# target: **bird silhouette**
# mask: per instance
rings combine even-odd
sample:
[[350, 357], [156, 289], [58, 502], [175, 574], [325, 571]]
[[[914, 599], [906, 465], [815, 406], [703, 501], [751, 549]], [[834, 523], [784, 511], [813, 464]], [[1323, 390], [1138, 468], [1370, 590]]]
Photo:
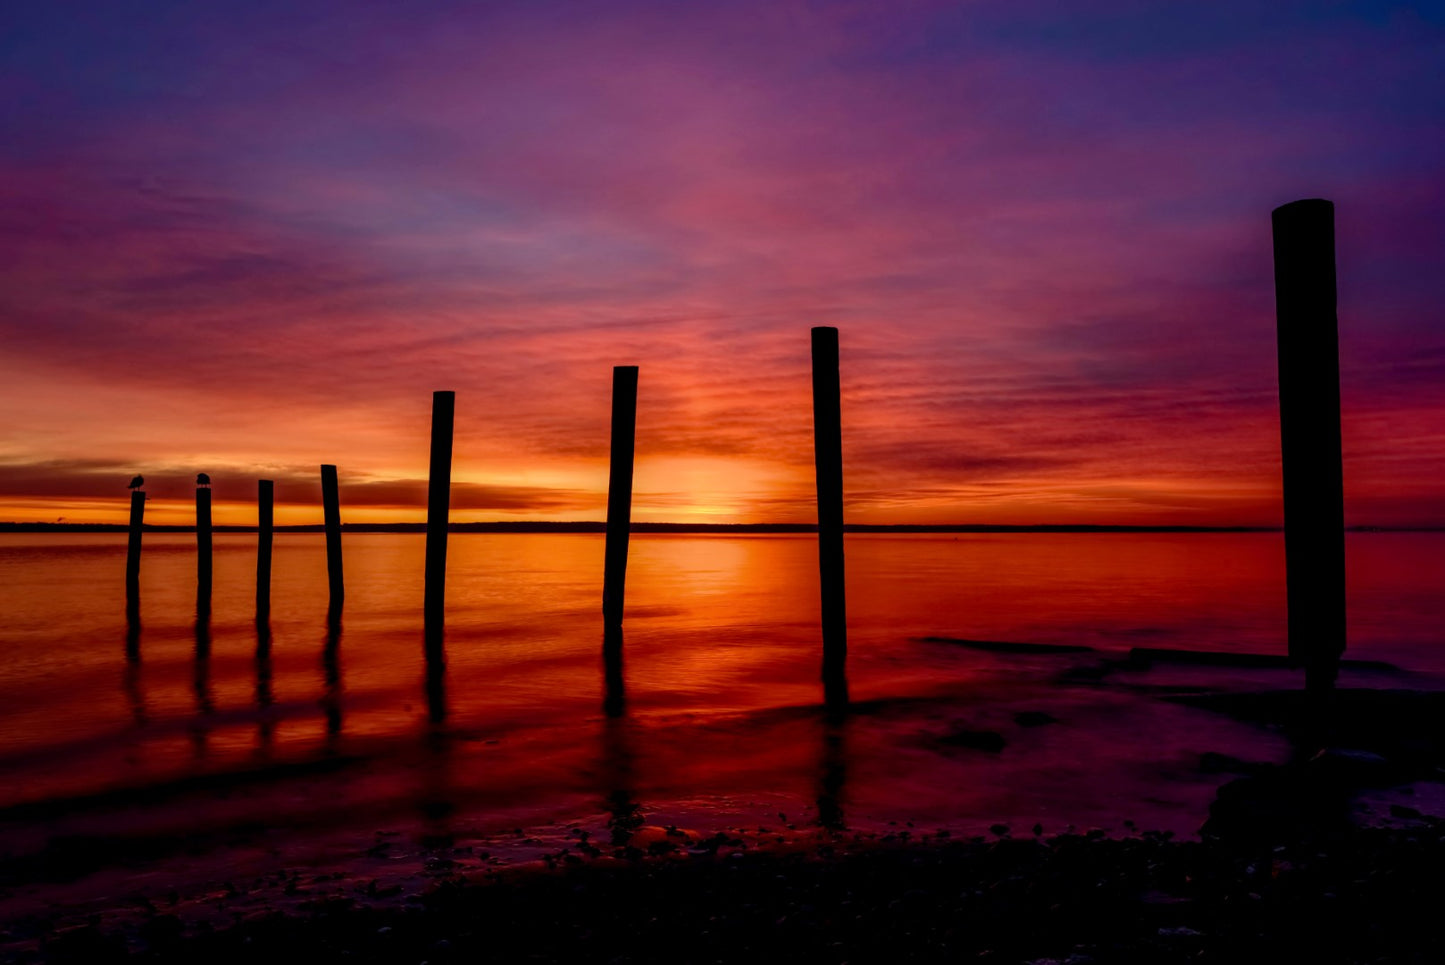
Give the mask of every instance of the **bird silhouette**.
[[211, 482], [209, 475], [203, 472], [197, 475], [196, 482], [198, 486], [209, 486]]
[[128, 485], [128, 489], [133, 490], [141, 488], [144, 484], [144, 478], [140, 475], [135, 475]]

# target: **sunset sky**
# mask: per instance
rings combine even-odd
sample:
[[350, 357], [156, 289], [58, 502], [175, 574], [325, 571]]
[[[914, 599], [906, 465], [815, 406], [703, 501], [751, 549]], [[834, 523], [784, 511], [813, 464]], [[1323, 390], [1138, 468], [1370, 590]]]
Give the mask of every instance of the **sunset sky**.
[[809, 327], [840, 328], [847, 520], [862, 523], [1020, 523], [1277, 524], [1281, 521], [1270, 209], [1300, 197], [1329, 197], [1337, 209], [1347, 522], [1358, 525], [1445, 525], [1445, 5], [1340, 2], [823, 2], [209, 3], [204, 2], [16, 4], [0, 30], [0, 520], [125, 521], [129, 477], [146, 475], [150, 522], [189, 522], [194, 473], [214, 477], [218, 522], [253, 523], [256, 478], [277, 479], [278, 523], [320, 522], [318, 464], [338, 463], [345, 520], [422, 520], [432, 389], [457, 391], [453, 520], [600, 520], [605, 514], [611, 366], [640, 365], [635, 520], [810, 522], [813, 518]]

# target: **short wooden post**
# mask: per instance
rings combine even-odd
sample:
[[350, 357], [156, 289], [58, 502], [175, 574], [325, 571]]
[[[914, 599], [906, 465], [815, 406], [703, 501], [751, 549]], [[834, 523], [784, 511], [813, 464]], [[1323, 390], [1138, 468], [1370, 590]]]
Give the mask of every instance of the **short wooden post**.
[[830, 704], [845, 699], [846, 627], [843, 527], [843, 499], [838, 329], [831, 327], [813, 327], [812, 332], [812, 365], [815, 455], [823, 645], [823, 675], [826, 699]]
[[196, 506], [197, 573], [198, 599], [204, 598], [208, 604], [212, 587], [212, 532], [211, 491], [208, 483], [198, 482], [195, 496]]
[[1278, 358], [1285, 531], [1289, 658], [1305, 666], [1307, 690], [1318, 691], [1332, 688], [1346, 643], [1345, 610], [1345, 562], [1339, 360], [1333, 206], [1328, 200], [1310, 199], [1283, 205], [1272, 212], [1278, 336]]
[[623, 620], [626, 570], [629, 546], [631, 501], [635, 445], [636, 404], [639, 371], [637, 366], [615, 366], [613, 371], [610, 468], [605, 553], [603, 601], [604, 625], [609, 628], [620, 628]]
[[274, 503], [274, 482], [270, 480], [258, 480], [258, 536], [256, 582], [256, 617], [258, 621], [264, 620], [270, 612], [271, 570], [273, 543]]
[[144, 508], [146, 496], [144, 491], [138, 488], [131, 491], [126, 579], [127, 617], [132, 623], [139, 619], [139, 576], [142, 542]]
[[427, 663], [444, 660], [445, 591], [455, 399], [454, 391], [435, 391], [433, 395], [425, 563], [424, 604], [424, 630]]
[[338, 612], [344, 600], [344, 588], [341, 547], [341, 531], [337, 467], [333, 465], [321, 465], [321, 477], [329, 588], [329, 609]]

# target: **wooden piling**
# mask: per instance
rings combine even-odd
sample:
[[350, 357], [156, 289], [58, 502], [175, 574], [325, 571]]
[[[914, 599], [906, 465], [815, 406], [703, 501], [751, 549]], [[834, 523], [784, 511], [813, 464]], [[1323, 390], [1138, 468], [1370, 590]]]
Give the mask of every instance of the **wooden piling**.
[[139, 612], [139, 574], [142, 544], [143, 518], [146, 495], [143, 490], [136, 489], [131, 492], [126, 578], [127, 617], [130, 622], [138, 622]]
[[1307, 690], [1322, 691], [1332, 688], [1346, 643], [1345, 614], [1345, 561], [1338, 333], [1333, 203], [1319, 198], [1285, 204], [1272, 212], [1278, 335], [1278, 358], [1285, 535], [1289, 655], [1292, 661], [1305, 667]]
[[258, 480], [258, 530], [256, 588], [256, 619], [262, 622], [270, 612], [271, 569], [273, 542], [274, 502], [274, 482], [270, 480]]
[[832, 327], [813, 327], [812, 332], [812, 366], [819, 561], [822, 613], [823, 657], [823, 676], [827, 701], [832, 705], [845, 697], [846, 631], [843, 530], [843, 498], [838, 329]]
[[445, 613], [445, 590], [455, 398], [454, 391], [435, 391], [433, 395], [425, 563], [424, 608], [424, 629], [426, 658], [429, 663], [442, 660]]
[[197, 576], [198, 600], [204, 598], [208, 608], [212, 585], [212, 534], [211, 491], [208, 484], [198, 484], [195, 495], [196, 515], [195, 525], [197, 546]]
[[341, 531], [337, 467], [333, 465], [321, 465], [321, 477], [329, 588], [329, 611], [339, 611], [344, 599], [344, 588], [341, 547]]
[[631, 501], [635, 447], [636, 402], [639, 370], [637, 366], [615, 366], [613, 370], [610, 468], [606, 532], [603, 601], [604, 627], [619, 629], [623, 621], [626, 570], [629, 546]]

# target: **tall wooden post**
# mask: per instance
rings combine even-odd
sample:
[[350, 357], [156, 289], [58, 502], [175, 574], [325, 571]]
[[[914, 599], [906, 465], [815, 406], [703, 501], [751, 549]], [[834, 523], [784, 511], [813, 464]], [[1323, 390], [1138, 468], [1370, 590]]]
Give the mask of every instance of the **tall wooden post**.
[[1307, 690], [1318, 691], [1332, 688], [1345, 645], [1345, 563], [1339, 361], [1333, 204], [1319, 198], [1285, 204], [1272, 212], [1278, 333], [1278, 356], [1285, 529], [1289, 656], [1305, 666]]
[[605, 552], [603, 606], [605, 628], [620, 628], [623, 620], [626, 570], [629, 546], [631, 501], [635, 446], [636, 405], [639, 370], [637, 366], [615, 366], [613, 370], [610, 467]]
[[258, 536], [256, 582], [256, 615], [258, 622], [269, 616], [270, 606], [271, 572], [273, 541], [274, 503], [274, 482], [270, 480], [258, 480]]
[[455, 395], [454, 391], [434, 391], [433, 396], [430, 454], [424, 593], [424, 627], [426, 658], [428, 663], [443, 660], [443, 640], [445, 613], [445, 590]]
[[843, 499], [838, 331], [835, 327], [813, 327], [812, 332], [812, 362], [814, 430], [823, 646], [823, 675], [827, 702], [833, 705], [845, 699], [846, 629], [843, 529]]
[[126, 579], [127, 617], [129, 621], [134, 622], [139, 618], [139, 574], [142, 544], [143, 518], [146, 495], [144, 491], [138, 488], [131, 491]]
[[336, 465], [321, 465], [321, 477], [329, 588], [329, 609], [338, 613], [344, 601], [344, 587], [341, 548], [341, 531], [337, 469]]
[[212, 534], [211, 491], [208, 483], [198, 482], [195, 496], [196, 506], [197, 576], [198, 599], [204, 599], [208, 605], [211, 594], [212, 584]]

